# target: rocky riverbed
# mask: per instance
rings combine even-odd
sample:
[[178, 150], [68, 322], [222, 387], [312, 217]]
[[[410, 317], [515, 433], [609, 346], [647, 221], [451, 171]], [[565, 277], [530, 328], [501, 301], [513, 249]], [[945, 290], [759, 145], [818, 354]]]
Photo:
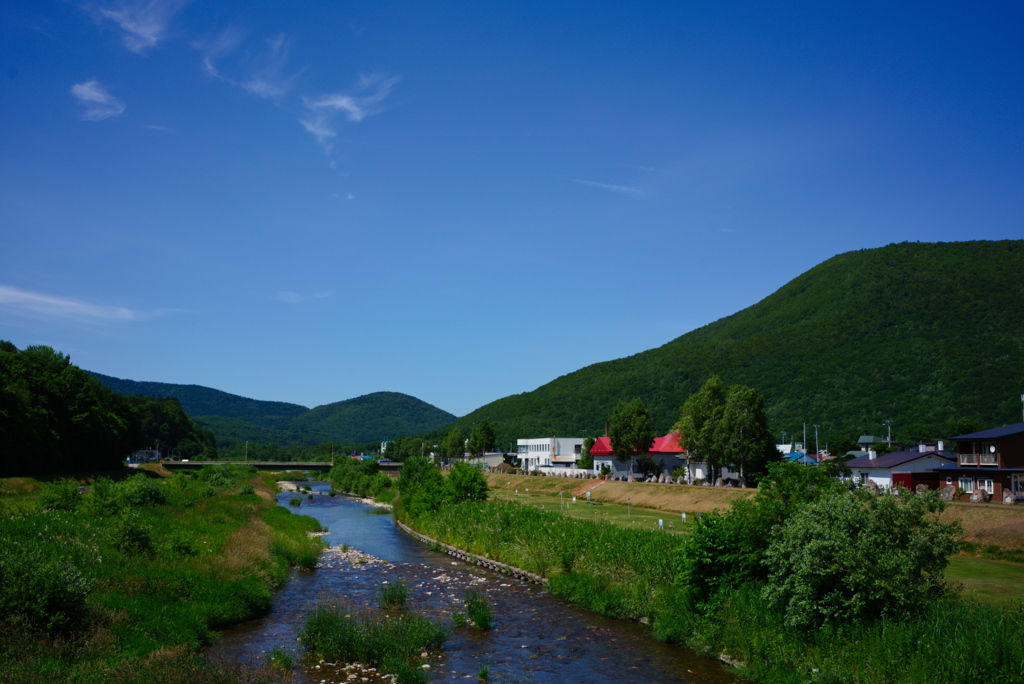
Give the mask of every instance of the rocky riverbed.
[[[734, 682], [738, 680], [720, 665], [679, 647], [657, 643], [643, 625], [604, 618], [554, 598], [537, 585], [490, 571], [433, 551], [399, 531], [389, 516], [366, 508], [346, 497], [318, 497], [304, 504], [302, 513], [316, 517], [330, 529], [329, 548], [314, 571], [295, 572], [290, 582], [275, 596], [273, 609], [266, 617], [228, 631], [210, 652], [211, 657], [248, 662], [264, 659], [276, 647], [295, 653], [295, 682], [383, 682], [392, 681], [366, 665], [304, 661], [296, 637], [306, 614], [319, 602], [343, 603], [357, 611], [376, 611], [379, 591], [387, 583], [404, 581], [409, 589], [408, 609], [450, 623], [452, 612], [463, 611], [467, 591], [481, 592], [492, 603], [494, 629], [485, 632], [471, 627], [454, 628], [442, 651], [422, 654], [420, 659], [436, 683], [475, 680], [482, 665], [489, 667], [491, 682]], [[287, 493], [280, 497], [287, 504]]]

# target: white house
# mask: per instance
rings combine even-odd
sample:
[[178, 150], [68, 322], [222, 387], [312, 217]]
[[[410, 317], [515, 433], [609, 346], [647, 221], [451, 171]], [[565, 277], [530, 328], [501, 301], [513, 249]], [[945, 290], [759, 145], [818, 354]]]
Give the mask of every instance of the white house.
[[875, 456], [875, 451], [870, 451], [868, 455], [846, 461], [846, 466], [851, 469], [854, 481], [865, 486], [869, 480], [884, 490], [893, 486], [893, 472], [905, 473], [930, 471], [940, 466], [956, 462], [955, 454], [945, 451], [939, 451], [922, 444], [917, 450], [893, 452], [882, 456]]
[[549, 437], [549, 438], [517, 439], [517, 455], [524, 470], [529, 471], [543, 467], [560, 468], [574, 468], [582, 453], [583, 438], [570, 438]]

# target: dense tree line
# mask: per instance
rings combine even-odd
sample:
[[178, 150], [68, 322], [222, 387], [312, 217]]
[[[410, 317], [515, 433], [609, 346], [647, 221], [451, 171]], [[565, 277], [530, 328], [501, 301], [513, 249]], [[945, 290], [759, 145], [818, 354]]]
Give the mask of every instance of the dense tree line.
[[46, 476], [71, 472], [107, 470], [117, 468], [132, 451], [145, 447], [153, 447], [185, 457], [213, 457], [216, 453], [213, 435], [197, 426], [185, 415], [176, 399], [157, 399], [145, 397], [126, 397], [109, 390], [89, 374], [71, 363], [69, 357], [46, 346], [30, 346], [21, 351], [9, 341], [0, 341], [0, 476]]

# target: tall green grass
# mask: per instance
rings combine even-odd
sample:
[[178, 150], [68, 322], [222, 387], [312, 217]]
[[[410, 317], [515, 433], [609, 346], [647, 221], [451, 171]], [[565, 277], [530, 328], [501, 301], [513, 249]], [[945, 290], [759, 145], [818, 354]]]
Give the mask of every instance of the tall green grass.
[[303, 647], [313, 656], [335, 662], [358, 662], [378, 668], [384, 673], [395, 675], [398, 684], [416, 684], [430, 680], [428, 673], [414, 664], [414, 658], [427, 648], [439, 648], [448, 638], [448, 630], [438, 622], [417, 614], [394, 610], [383, 613], [360, 612], [350, 606], [337, 604], [320, 604], [305, 620], [299, 638]]
[[469, 502], [443, 507], [437, 512], [412, 521], [416, 529], [441, 541], [549, 578], [548, 590], [611, 617], [637, 618], [652, 616], [660, 587], [671, 586], [676, 572], [674, 557], [681, 544], [681, 537], [664, 532], [626, 529], [610, 524], [572, 518], [510, 501], [493, 500], [489, 502]]
[[764, 596], [764, 582], [749, 582], [708, 602], [699, 602], [680, 584], [677, 564], [683, 537], [660, 532], [632, 530], [571, 518], [506, 501], [463, 503], [408, 521], [414, 528], [445, 543], [546, 576], [549, 592], [607, 616], [649, 620], [655, 638], [685, 645], [715, 658], [725, 652], [738, 663], [737, 672], [753, 681], [780, 684], [812, 682], [894, 682], [926, 683], [1024, 682], [1024, 602], [998, 610], [956, 597], [931, 602], [923, 612], [857, 623], [852, 626], [809, 631], [785, 628], [783, 613], [770, 607]]
[[289, 513], [255, 494], [232, 494], [252, 472], [227, 470], [202, 477], [173, 477], [164, 482], [136, 475], [121, 482], [97, 481], [89, 494], [62, 497], [68, 506], [52, 506], [53, 497], [39, 499], [35, 507], [21, 506], [0, 512], [0, 674], [0, 681], [179, 681], [201, 682], [245, 679], [210, 664], [206, 675], [195, 674], [205, 666], [193, 656], [214, 638], [214, 631], [258, 615], [269, 609], [273, 589], [285, 581], [290, 565], [314, 566], [323, 544], [307, 534], [320, 528], [316, 521]]

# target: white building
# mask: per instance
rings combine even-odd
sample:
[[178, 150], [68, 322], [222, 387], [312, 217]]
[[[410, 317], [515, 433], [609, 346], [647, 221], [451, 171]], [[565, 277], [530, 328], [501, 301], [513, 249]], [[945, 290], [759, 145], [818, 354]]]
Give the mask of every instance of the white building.
[[873, 450], [866, 456], [845, 461], [847, 467], [851, 470], [854, 481], [865, 486], [870, 479], [880, 488], [887, 489], [893, 487], [893, 473], [926, 472], [941, 466], [956, 462], [955, 454], [922, 445], [916, 450], [894, 452], [881, 456], [876, 456]]
[[524, 439], [517, 439], [517, 455], [524, 470], [529, 471], [541, 468], [574, 468], [582, 453], [583, 438], [566, 438], [550, 437], [548, 438]]

